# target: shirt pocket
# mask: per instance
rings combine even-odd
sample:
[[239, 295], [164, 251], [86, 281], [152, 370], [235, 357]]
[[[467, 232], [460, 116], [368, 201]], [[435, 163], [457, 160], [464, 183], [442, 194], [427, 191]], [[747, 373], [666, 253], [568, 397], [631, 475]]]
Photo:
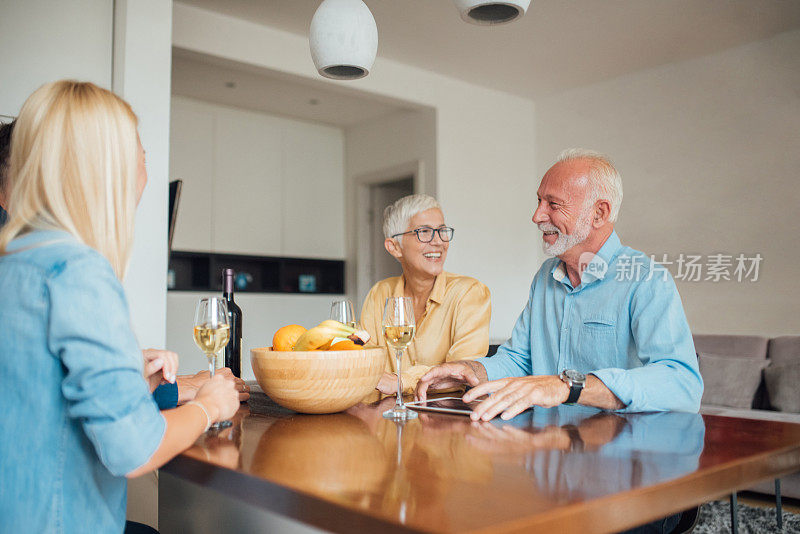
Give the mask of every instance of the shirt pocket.
[[616, 345], [617, 335], [616, 323], [614, 319], [598, 317], [585, 318], [580, 328], [578, 339], [578, 348], [575, 362], [579, 371], [587, 372], [608, 367], [615, 367], [617, 349]]

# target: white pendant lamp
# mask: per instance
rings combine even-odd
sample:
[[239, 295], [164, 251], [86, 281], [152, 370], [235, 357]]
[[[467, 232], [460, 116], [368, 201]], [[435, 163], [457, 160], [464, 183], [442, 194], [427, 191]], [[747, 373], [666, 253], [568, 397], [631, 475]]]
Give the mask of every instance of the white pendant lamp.
[[377, 26], [370, 10], [362, 0], [324, 0], [317, 9], [311, 21], [309, 42], [313, 61], [320, 75], [329, 78], [341, 80], [349, 80], [361, 78], [368, 75], [376, 57], [378, 41]]
[[530, 4], [531, 0], [454, 0], [456, 6], [460, 13], [462, 19], [467, 22], [479, 25], [494, 25], [507, 23], [522, 17], [526, 12]]

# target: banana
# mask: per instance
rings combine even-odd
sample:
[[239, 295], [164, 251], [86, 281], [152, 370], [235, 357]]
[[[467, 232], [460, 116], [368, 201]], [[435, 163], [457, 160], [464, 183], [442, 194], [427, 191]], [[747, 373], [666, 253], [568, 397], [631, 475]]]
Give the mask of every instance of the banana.
[[346, 337], [354, 333], [356, 329], [352, 327], [335, 320], [330, 319], [322, 322], [318, 325], [318, 327], [339, 329], [343, 332], [347, 331], [347, 335], [343, 335], [342, 337]]
[[308, 330], [301, 335], [294, 346], [293, 351], [300, 351], [326, 350], [330, 345], [334, 338], [341, 337], [345, 338], [353, 333], [355, 329], [334, 320], [325, 320], [317, 326]]

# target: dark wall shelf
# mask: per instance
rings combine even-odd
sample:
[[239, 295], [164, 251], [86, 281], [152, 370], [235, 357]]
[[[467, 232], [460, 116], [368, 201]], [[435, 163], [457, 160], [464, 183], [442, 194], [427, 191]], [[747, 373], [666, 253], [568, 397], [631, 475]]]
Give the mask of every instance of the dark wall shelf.
[[171, 251], [169, 263], [168, 289], [178, 291], [222, 291], [221, 273], [223, 268], [232, 268], [237, 273], [237, 292], [251, 293], [344, 294], [344, 261], [296, 258], [256, 256], [179, 251]]

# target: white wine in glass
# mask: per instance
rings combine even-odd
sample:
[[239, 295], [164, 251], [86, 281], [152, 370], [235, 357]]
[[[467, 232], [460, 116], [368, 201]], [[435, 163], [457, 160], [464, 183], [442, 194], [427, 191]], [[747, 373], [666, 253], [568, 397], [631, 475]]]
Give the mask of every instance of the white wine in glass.
[[229, 339], [229, 325], [218, 325], [215, 327], [207, 325], [194, 326], [194, 338], [195, 342], [202, 351], [207, 354], [217, 354], [222, 348], [226, 346]]
[[409, 409], [404, 405], [402, 395], [401, 361], [403, 352], [412, 341], [415, 333], [415, 320], [413, 310], [413, 300], [409, 297], [388, 297], [386, 301], [383, 316], [383, 332], [388, 346], [394, 349], [396, 358], [397, 390], [396, 403], [394, 408], [383, 413], [383, 417], [397, 421], [417, 418], [417, 413]]
[[395, 350], [404, 351], [413, 339], [415, 332], [415, 325], [404, 325], [402, 326], [384, 326], [383, 329], [385, 338], [388, 345]]
[[[195, 343], [206, 355], [209, 361], [209, 368], [211, 377], [215, 376], [217, 353], [227, 345], [230, 334], [230, 326], [228, 322], [228, 311], [226, 301], [222, 298], [214, 297], [212, 298], [204, 298], [199, 301], [196, 309], [193, 334]], [[232, 425], [232, 421], [222, 421], [210, 425], [214, 429], [224, 428]]]

